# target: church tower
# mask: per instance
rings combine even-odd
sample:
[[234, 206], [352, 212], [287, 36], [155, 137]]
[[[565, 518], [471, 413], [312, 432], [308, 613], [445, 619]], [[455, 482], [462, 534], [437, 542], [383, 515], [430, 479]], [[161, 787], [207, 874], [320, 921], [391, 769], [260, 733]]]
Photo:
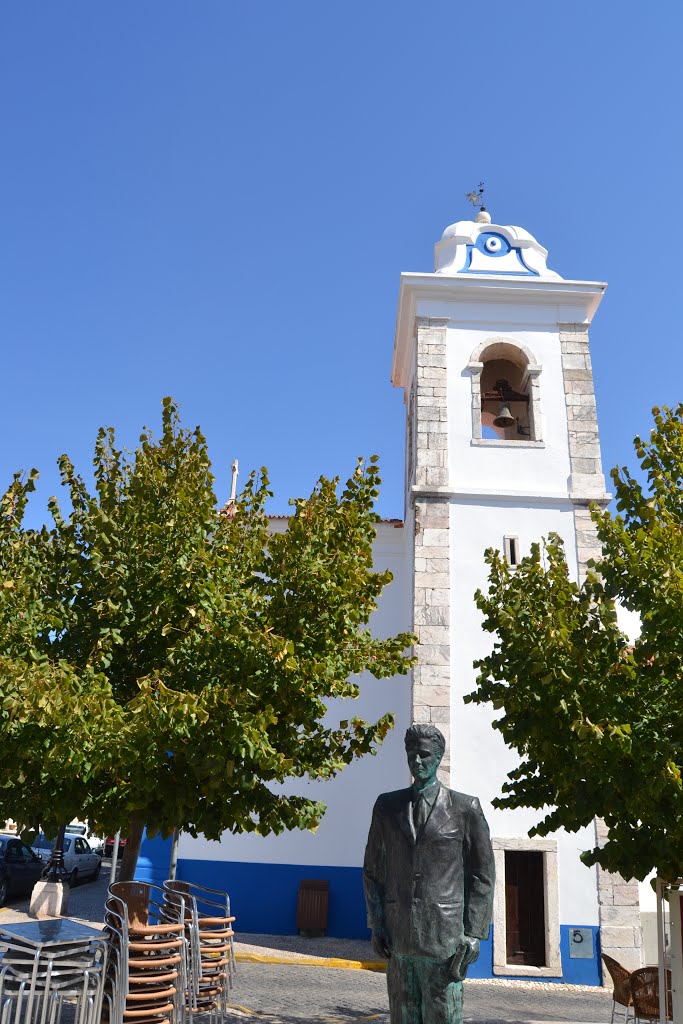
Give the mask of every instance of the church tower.
[[601, 461], [588, 332], [607, 285], [564, 279], [547, 267], [547, 251], [521, 227], [496, 225], [483, 207], [474, 218], [449, 225], [435, 248], [434, 273], [402, 273], [392, 371], [392, 384], [404, 389], [406, 410], [406, 532], [412, 539], [413, 616], [418, 664], [413, 675], [412, 716], [415, 722], [434, 722], [448, 739], [442, 781], [480, 797], [494, 840], [498, 877], [492, 948], [474, 973], [597, 983], [600, 948], [631, 968], [640, 964], [640, 929], [637, 886], [580, 863], [579, 852], [594, 846], [595, 830], [541, 840], [527, 837], [537, 812], [496, 810], [491, 806], [516, 758], [491, 726], [493, 713], [462, 701], [475, 687], [474, 661], [491, 645], [474, 602], [475, 589], [486, 586], [485, 548], [499, 548], [514, 566], [533, 543], [553, 531], [563, 537], [570, 568], [579, 580], [597, 549], [588, 503], [608, 503]]

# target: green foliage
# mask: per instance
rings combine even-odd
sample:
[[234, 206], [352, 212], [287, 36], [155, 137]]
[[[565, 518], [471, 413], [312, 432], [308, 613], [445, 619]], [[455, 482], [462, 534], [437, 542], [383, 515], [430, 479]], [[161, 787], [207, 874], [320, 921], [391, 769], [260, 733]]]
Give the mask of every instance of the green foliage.
[[[509, 775], [497, 807], [535, 807], [545, 815], [531, 834], [544, 835], [561, 826], [573, 832], [599, 815], [610, 828], [606, 846], [582, 854], [586, 864], [597, 863], [624, 876], [642, 878], [654, 869], [665, 879], [683, 875], [683, 405], [675, 409], [654, 410], [655, 425], [648, 443], [636, 438], [634, 444], [646, 487], [624, 468], [613, 470], [617, 515], [594, 508], [592, 514], [603, 551], [581, 589], [570, 580], [561, 541], [553, 535], [512, 571], [496, 551], [485, 554], [490, 568], [488, 594], [477, 593], [476, 600], [484, 615], [484, 628], [496, 637], [491, 655], [478, 661], [477, 690], [466, 699], [478, 703], [491, 702], [502, 714], [495, 723], [506, 743], [518, 751], [522, 763]], [[642, 633], [632, 646], [616, 625], [615, 600], [641, 616]]]
[[378, 641], [366, 624], [391, 573], [372, 571], [372, 544], [377, 516], [373, 509], [380, 482], [376, 457], [359, 465], [341, 493], [337, 481], [321, 478], [309, 499], [294, 500], [293, 515], [284, 533], [272, 533], [264, 506], [270, 494], [266, 472], [252, 476], [233, 507], [218, 509], [206, 443], [200, 431], [182, 429], [174, 402], [164, 399], [161, 439], [145, 430], [134, 454], [118, 450], [112, 429], [99, 431], [94, 458], [94, 491], [90, 492], [65, 455], [60, 460], [62, 482], [69, 495], [69, 512], [51, 498], [52, 528], [26, 531], [20, 522], [36, 473], [23, 482], [17, 477], [3, 500], [0, 524], [0, 647], [3, 702], [0, 717], [0, 816], [53, 827], [79, 814], [109, 833], [143, 823], [167, 836], [176, 828], [217, 839], [225, 830], [269, 833], [294, 828], [316, 829], [324, 810], [322, 803], [283, 793], [280, 784], [290, 777], [331, 778], [354, 759], [376, 750], [394, 722], [388, 713], [375, 722], [337, 720], [336, 698], [358, 697], [357, 676], [366, 670], [379, 679], [408, 672], [409, 633]]

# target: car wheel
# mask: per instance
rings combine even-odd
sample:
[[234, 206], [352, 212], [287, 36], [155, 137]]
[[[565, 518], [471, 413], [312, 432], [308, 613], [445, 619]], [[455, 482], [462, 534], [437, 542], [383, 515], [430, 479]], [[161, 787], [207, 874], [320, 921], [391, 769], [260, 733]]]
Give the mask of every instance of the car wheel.
[[99, 877], [101, 869], [101, 861], [99, 861], [94, 871], [93, 876], [93, 881], [96, 881]]
[[6, 878], [0, 878], [0, 906], [4, 905], [7, 896], [8, 886]]
[[75, 887], [77, 883], [78, 877], [78, 871], [75, 867], [69, 875], [68, 880], [70, 887]]

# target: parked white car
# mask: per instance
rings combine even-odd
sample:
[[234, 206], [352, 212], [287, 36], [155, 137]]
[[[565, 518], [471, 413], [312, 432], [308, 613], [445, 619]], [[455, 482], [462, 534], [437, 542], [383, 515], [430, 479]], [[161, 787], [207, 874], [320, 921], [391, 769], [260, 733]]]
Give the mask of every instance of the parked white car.
[[79, 835], [83, 836], [87, 841], [92, 850], [101, 857], [104, 853], [104, 839], [93, 834], [89, 830], [87, 823], [74, 820], [68, 826], [66, 830], [67, 834]]
[[[64, 865], [68, 875], [69, 884], [74, 887], [78, 882], [88, 879], [97, 880], [101, 867], [101, 859], [91, 848], [84, 836], [66, 833], [64, 839]], [[48, 839], [42, 831], [36, 837], [32, 846], [33, 850], [47, 865], [56, 839]]]

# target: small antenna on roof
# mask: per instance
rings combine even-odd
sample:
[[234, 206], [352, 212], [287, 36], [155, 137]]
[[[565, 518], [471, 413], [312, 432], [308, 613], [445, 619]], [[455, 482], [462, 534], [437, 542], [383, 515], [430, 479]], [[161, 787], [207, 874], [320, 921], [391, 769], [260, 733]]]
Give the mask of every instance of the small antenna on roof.
[[475, 208], [486, 211], [484, 203], [484, 193], [485, 189], [484, 182], [480, 181], [478, 190], [467, 193], [466, 196], [467, 201], [471, 202]]
[[238, 464], [238, 460], [234, 459], [231, 466], [232, 474], [230, 502], [234, 503], [236, 499], [236, 494], [237, 480], [239, 469]]
[[223, 508], [221, 510], [221, 514], [231, 518], [235, 516], [237, 512], [237, 503], [236, 496], [237, 480], [239, 469], [238, 464], [238, 460], [234, 459], [231, 465], [232, 477], [231, 484], [230, 497]]

